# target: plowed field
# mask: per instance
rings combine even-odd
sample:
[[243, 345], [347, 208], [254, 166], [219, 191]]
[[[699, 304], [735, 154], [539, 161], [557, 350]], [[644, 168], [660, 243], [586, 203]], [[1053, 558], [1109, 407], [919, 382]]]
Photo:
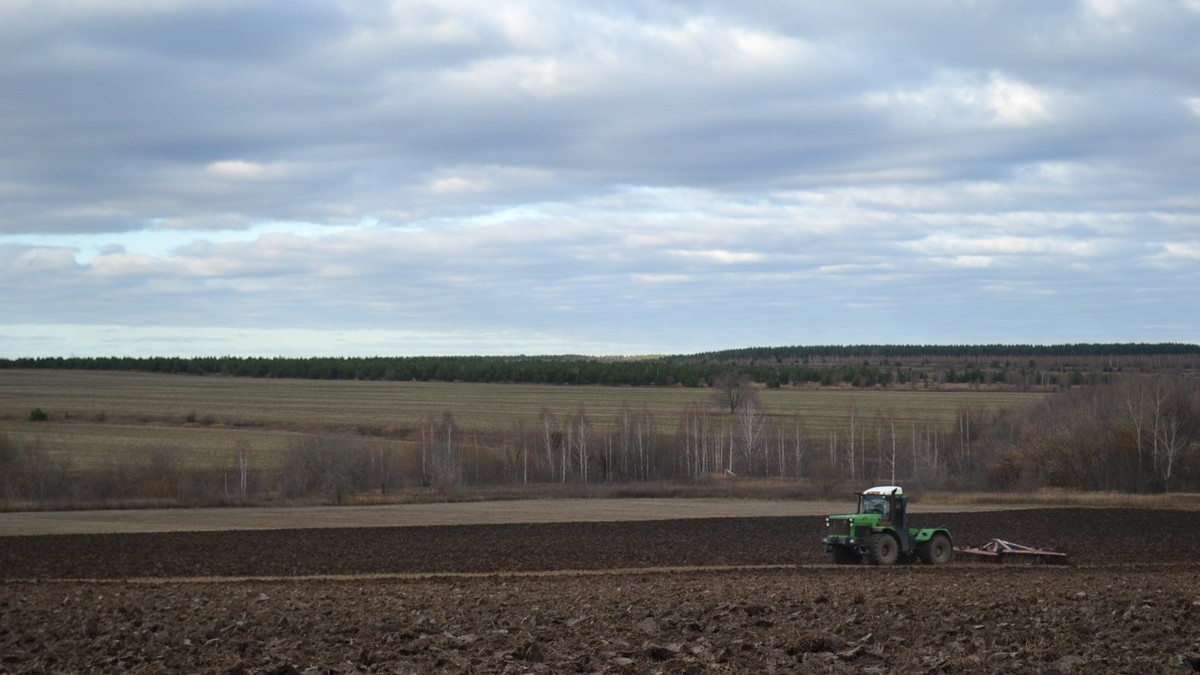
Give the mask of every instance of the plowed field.
[[949, 525], [961, 546], [999, 537], [1069, 553], [1072, 566], [954, 563], [942, 568], [908, 565], [886, 568], [830, 566], [819, 542], [824, 527], [822, 518], [737, 518], [636, 522], [1, 537], [0, 547], [0, 672], [203, 672], [226, 673], [487, 672], [867, 672], [1171, 673], [1200, 671], [1200, 526], [1194, 512], [1094, 509], [1035, 509], [984, 513], [921, 515], [919, 525]]

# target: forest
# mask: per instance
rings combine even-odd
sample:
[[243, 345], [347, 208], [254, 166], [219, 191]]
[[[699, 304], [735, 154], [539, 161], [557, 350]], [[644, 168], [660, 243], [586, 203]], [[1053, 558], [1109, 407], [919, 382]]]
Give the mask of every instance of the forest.
[[628, 386], [709, 387], [720, 373], [733, 368], [765, 386], [932, 387], [946, 385], [998, 386], [1023, 389], [1068, 387], [1105, 381], [1113, 372], [1194, 372], [1200, 369], [1200, 345], [1175, 343], [1086, 344], [1052, 345], [878, 345], [762, 347], [673, 356], [607, 358], [570, 356], [314, 357], [53, 357], [0, 359], [0, 369], [59, 369], [114, 370], [180, 374], [333, 380], [421, 381]]

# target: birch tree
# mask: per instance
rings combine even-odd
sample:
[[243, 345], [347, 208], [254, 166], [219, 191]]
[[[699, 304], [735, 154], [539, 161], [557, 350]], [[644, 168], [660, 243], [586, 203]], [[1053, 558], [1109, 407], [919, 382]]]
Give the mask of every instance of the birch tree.
[[448, 411], [430, 425], [426, 439], [429, 445], [424, 454], [427, 458], [431, 485], [443, 492], [454, 492], [461, 486], [463, 478], [462, 435], [453, 414]]
[[686, 476], [695, 477], [714, 471], [718, 465], [714, 461], [714, 450], [710, 447], [713, 436], [713, 419], [709, 410], [698, 403], [691, 403], [685, 410], [680, 422], [680, 435], [682, 439], [682, 450], [684, 457], [684, 465]]
[[622, 478], [627, 480], [635, 474], [636, 470], [635, 448], [636, 424], [635, 416], [628, 403], [623, 401], [618, 411], [615, 422], [616, 450], [620, 466]]
[[591, 461], [593, 449], [593, 426], [591, 420], [583, 406], [581, 404], [569, 422], [569, 428], [573, 446], [572, 452], [579, 477], [586, 484], [589, 479], [589, 466]]
[[808, 435], [804, 420], [799, 413], [795, 413], [791, 419], [793, 466], [793, 475], [797, 478], [803, 478], [805, 474], [804, 470], [805, 464], [805, 459], [808, 449]]
[[1160, 381], [1157, 387], [1166, 393], [1156, 393], [1154, 397], [1154, 448], [1156, 453], [1158, 474], [1162, 479], [1164, 491], [1170, 491], [1171, 483], [1184, 456], [1200, 436], [1200, 385], [1164, 382]]
[[746, 461], [746, 472], [749, 476], [754, 474], [755, 459], [759, 459], [763, 466], [763, 473], [765, 473], [765, 452], [766, 422], [765, 416], [761, 413], [757, 404], [751, 401], [743, 401], [737, 412], [737, 428], [739, 436], [741, 452]]
[[1146, 427], [1147, 391], [1144, 380], [1140, 378], [1131, 378], [1122, 385], [1122, 400], [1132, 428], [1136, 453], [1135, 491], [1141, 493], [1144, 489], [1144, 464]]
[[538, 427], [539, 441], [543, 457], [545, 461], [548, 480], [553, 480], [555, 475], [555, 455], [561, 440], [561, 434], [558, 429], [558, 423], [552, 412], [546, 408], [542, 408], [539, 414]]
[[639, 465], [639, 476], [641, 480], [650, 480], [653, 457], [653, 440], [656, 429], [656, 423], [653, 414], [643, 407], [636, 415], [635, 433], [634, 442]]

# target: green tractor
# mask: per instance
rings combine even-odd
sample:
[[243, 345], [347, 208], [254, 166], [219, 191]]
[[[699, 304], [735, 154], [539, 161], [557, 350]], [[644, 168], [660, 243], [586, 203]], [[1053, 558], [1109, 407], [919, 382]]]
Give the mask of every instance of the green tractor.
[[909, 528], [907, 513], [907, 497], [899, 486], [882, 486], [869, 489], [858, 495], [858, 506], [856, 514], [828, 516], [826, 520], [827, 534], [822, 541], [836, 564], [859, 564], [864, 557], [873, 565], [891, 565], [900, 561], [907, 562], [917, 559], [926, 564], [944, 564], [950, 562], [953, 552], [951, 535], [947, 528]]

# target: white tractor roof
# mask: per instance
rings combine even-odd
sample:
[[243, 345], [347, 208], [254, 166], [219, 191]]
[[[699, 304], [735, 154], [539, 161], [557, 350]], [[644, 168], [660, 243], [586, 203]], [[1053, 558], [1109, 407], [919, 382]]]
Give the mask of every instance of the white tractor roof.
[[899, 495], [903, 495], [903, 489], [899, 486], [879, 486], [877, 487], [873, 487], [863, 492], [863, 494], [872, 495], [889, 495], [894, 494]]

